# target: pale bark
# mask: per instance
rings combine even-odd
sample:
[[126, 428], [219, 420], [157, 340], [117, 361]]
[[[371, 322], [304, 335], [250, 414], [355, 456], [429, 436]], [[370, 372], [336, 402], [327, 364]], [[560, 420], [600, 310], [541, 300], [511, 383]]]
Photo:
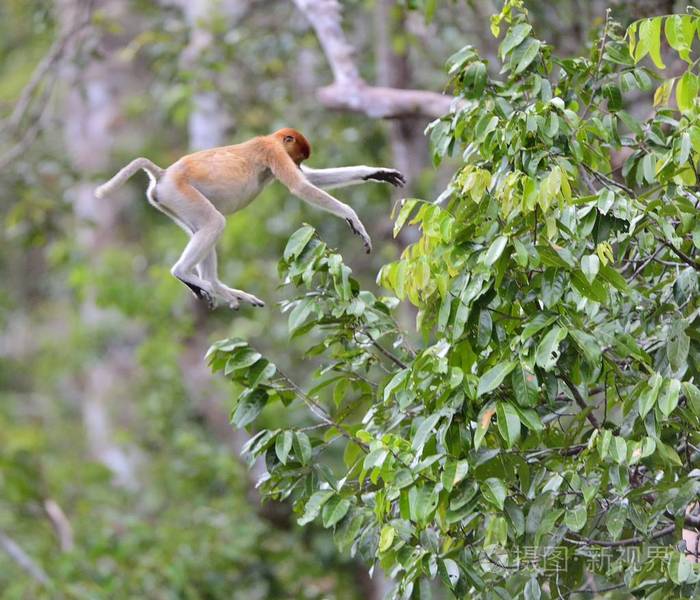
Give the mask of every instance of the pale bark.
[[[120, 95], [127, 77], [126, 66], [120, 63], [108, 46], [109, 41], [100, 40], [105, 47], [104, 58], [90, 57], [85, 64], [65, 68], [60, 75], [69, 91], [65, 100], [63, 130], [66, 153], [74, 168], [82, 176], [77, 184], [66, 192], [78, 221], [76, 242], [82, 253], [96, 267], [100, 259], [102, 249], [116, 242], [119, 198], [101, 202], [94, 195], [95, 177], [109, 166], [115, 126], [120, 116]], [[88, 446], [91, 455], [111, 471], [116, 485], [134, 489], [137, 485], [137, 451], [116, 441], [113, 413], [118, 408], [121, 414], [128, 410], [130, 398], [124, 385], [135, 368], [132, 353], [120, 347], [124, 341], [116, 336], [104, 349], [103, 354], [87, 364], [77, 385]], [[87, 297], [80, 309], [81, 322], [95, 332], [115, 327], [115, 315], [99, 308], [94, 301], [94, 292], [88, 290]], [[128, 7], [120, 0], [103, 0], [95, 4], [107, 17], [123, 24], [128, 22]], [[76, 13], [85, 8], [79, 0], [60, 0], [57, 12], [63, 27], [70, 26]]]
[[0, 548], [8, 554], [17, 565], [21, 568], [35, 580], [42, 585], [46, 586], [51, 582], [43, 569], [20, 547], [18, 543], [2, 531], [0, 531]]
[[354, 59], [354, 50], [344, 33], [341, 22], [341, 6], [337, 0], [294, 0], [295, 4], [306, 17], [313, 28], [332, 71], [334, 80], [333, 84], [319, 89], [317, 95], [320, 102], [327, 108], [352, 111], [362, 113], [372, 118], [391, 118], [408, 117], [437, 118], [449, 112], [454, 104], [460, 102], [452, 97], [430, 91], [368, 85], [361, 76]]

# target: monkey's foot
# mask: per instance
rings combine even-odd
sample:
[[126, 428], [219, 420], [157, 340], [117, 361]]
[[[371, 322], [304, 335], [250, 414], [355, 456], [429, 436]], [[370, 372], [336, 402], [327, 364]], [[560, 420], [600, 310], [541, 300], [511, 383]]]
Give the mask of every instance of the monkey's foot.
[[177, 278], [188, 286], [196, 298], [200, 300], [204, 300], [207, 304], [209, 310], [213, 310], [216, 306], [215, 298], [210, 292], [197, 285], [180, 278]]
[[406, 182], [405, 176], [397, 170], [393, 169], [378, 169], [370, 175], [363, 177], [364, 180], [369, 180], [383, 182], [387, 182], [396, 187], [403, 187]]
[[255, 307], [263, 307], [265, 306], [264, 302], [255, 296], [246, 292], [219, 284], [215, 290], [216, 294], [233, 310], [238, 310], [240, 302], [246, 302]]

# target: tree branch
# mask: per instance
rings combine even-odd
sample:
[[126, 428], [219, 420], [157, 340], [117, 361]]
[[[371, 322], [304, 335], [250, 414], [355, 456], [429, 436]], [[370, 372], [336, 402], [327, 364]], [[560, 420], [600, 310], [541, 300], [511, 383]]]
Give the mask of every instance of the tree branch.
[[565, 537], [566, 540], [580, 545], [607, 547], [621, 547], [625, 546], [638, 545], [647, 541], [651, 541], [672, 533], [675, 529], [675, 524], [671, 524], [655, 532], [648, 537], [638, 536], [615, 541], [599, 540], [588, 538], [582, 538], [579, 540]]
[[48, 586], [50, 582], [48, 575], [13, 539], [0, 530], [0, 546], [15, 562], [22, 569], [43, 586]]
[[332, 71], [334, 80], [333, 84], [319, 89], [318, 94], [319, 101], [328, 108], [358, 112], [374, 118], [424, 117], [434, 119], [442, 116], [450, 111], [455, 103], [460, 104], [455, 98], [431, 91], [373, 86], [368, 84], [362, 79], [354, 59], [354, 50], [348, 41], [342, 28], [340, 3], [336, 0], [294, 0], [295, 5], [306, 17], [313, 28]]
[[691, 257], [686, 254], [672, 244], [665, 240], [659, 239], [661, 238], [656, 238], [662, 245], [666, 247], [679, 257], [682, 261], [691, 266], [696, 270], [700, 270], [700, 264]]
[[576, 402], [582, 410], [587, 411], [586, 416], [589, 421], [596, 429], [600, 429], [600, 424], [595, 415], [591, 412], [592, 408], [587, 405], [584, 399], [576, 387], [566, 374], [560, 373], [557, 377], [565, 383], [571, 392]]

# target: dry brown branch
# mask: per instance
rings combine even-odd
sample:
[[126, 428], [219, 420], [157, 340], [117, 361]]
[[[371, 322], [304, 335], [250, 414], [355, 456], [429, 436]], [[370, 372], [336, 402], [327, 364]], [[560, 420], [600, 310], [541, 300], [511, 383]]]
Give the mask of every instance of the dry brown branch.
[[373, 118], [397, 118], [417, 116], [435, 119], [447, 113], [452, 109], [454, 103], [460, 103], [455, 98], [431, 91], [373, 86], [368, 84], [362, 79], [354, 59], [354, 50], [348, 41], [342, 28], [340, 3], [336, 0], [294, 0], [295, 5], [304, 14], [314, 30], [334, 76], [334, 84], [318, 89], [318, 98], [323, 105], [329, 108], [359, 112]]

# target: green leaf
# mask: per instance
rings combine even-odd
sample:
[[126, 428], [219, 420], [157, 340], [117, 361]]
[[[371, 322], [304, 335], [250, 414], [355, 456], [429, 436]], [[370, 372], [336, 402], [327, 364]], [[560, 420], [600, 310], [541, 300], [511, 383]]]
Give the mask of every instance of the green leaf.
[[[445, 558], [439, 562], [439, 571], [442, 579], [448, 587], [453, 588], [458, 583], [460, 576], [460, 571], [457, 562], [449, 558]], [[422, 593], [420, 597], [424, 597]]]
[[653, 107], [659, 107], [666, 106], [669, 104], [671, 96], [676, 79], [674, 78], [665, 81], [658, 87], [654, 95], [653, 100]]
[[282, 464], [286, 464], [289, 453], [291, 451], [294, 435], [292, 431], [285, 431], [277, 436], [275, 442], [275, 453]]
[[469, 465], [466, 460], [454, 461], [456, 460], [448, 460], [446, 463], [441, 476], [441, 480], [445, 489], [449, 492], [459, 483], [465, 478], [468, 472]]
[[524, 596], [524, 600], [541, 600], [541, 591], [540, 586], [536, 577], [532, 575], [526, 584], [523, 591]]
[[421, 422], [417, 429], [412, 442], [412, 447], [419, 455], [428, 438], [435, 433], [435, 426], [441, 417], [440, 414], [435, 413], [430, 415]]
[[688, 15], [670, 15], [665, 22], [665, 35], [670, 46], [678, 52], [681, 59], [689, 63], [692, 63], [690, 52], [695, 31], [695, 23], [693, 18]]
[[294, 334], [297, 330], [303, 326], [307, 318], [313, 312], [313, 304], [311, 300], [307, 299], [303, 299], [298, 301], [289, 315], [288, 323], [288, 327], [290, 334]]
[[477, 345], [482, 348], [487, 346], [491, 338], [493, 324], [492, 323], [491, 311], [487, 309], [482, 309], [479, 314], [479, 320], [477, 334]]
[[676, 87], [676, 100], [678, 107], [681, 112], [689, 112], [693, 107], [695, 99], [698, 97], [699, 85], [698, 77], [687, 70], [682, 77], [681, 76]]
[[622, 97], [620, 89], [617, 85], [611, 84], [606, 84], [603, 88], [603, 94], [606, 99], [608, 104], [608, 109], [612, 112], [620, 111], [623, 107]]
[[411, 519], [418, 523], [423, 524], [427, 522], [437, 508], [439, 496], [431, 486], [413, 486], [408, 493], [408, 497]]
[[283, 256], [285, 260], [295, 259], [299, 256], [313, 236], [315, 232], [313, 228], [307, 225], [297, 230], [289, 239], [285, 248]]
[[671, 379], [666, 381], [658, 400], [658, 406], [662, 413], [667, 417], [674, 411], [678, 403], [681, 384], [679, 380], [675, 379]]
[[315, 519], [320, 513], [322, 507], [334, 494], [334, 492], [330, 490], [326, 490], [322, 491], [318, 491], [313, 494], [306, 503], [303, 515], [297, 521], [299, 525], [306, 525]]
[[493, 241], [485, 255], [483, 261], [486, 266], [492, 266], [500, 257], [507, 243], [508, 239], [506, 236], [499, 236]]
[[646, 154], [643, 158], [641, 164], [645, 180], [649, 183], [654, 183], [656, 180], [656, 157], [652, 154]]
[[626, 519], [626, 510], [621, 506], [617, 505], [608, 509], [606, 516], [606, 527], [613, 540], [618, 539], [624, 527]]
[[565, 525], [571, 530], [576, 532], [581, 530], [585, 525], [587, 521], [587, 509], [585, 504], [581, 504], [572, 509], [567, 510], [564, 521]]
[[482, 494], [485, 500], [496, 507], [500, 510], [503, 510], [505, 500], [507, 493], [507, 489], [501, 480], [492, 476], [484, 482], [481, 487]]
[[364, 460], [363, 465], [363, 469], [368, 470], [374, 468], [381, 468], [388, 455], [388, 450], [384, 448], [380, 447], [373, 450], [367, 454]]
[[529, 38], [524, 41], [512, 55], [511, 65], [517, 59], [517, 65], [513, 72], [516, 75], [525, 70], [537, 56], [541, 46], [541, 42], [533, 38]]
[[392, 545], [395, 537], [396, 531], [391, 525], [385, 524], [382, 528], [380, 533], [379, 546], [378, 545], [379, 552], [386, 552]]
[[687, 400], [690, 409], [696, 416], [700, 417], [700, 389], [691, 382], [683, 382], [682, 384], [683, 392]]
[[517, 402], [522, 406], [536, 406], [539, 395], [539, 386], [536, 374], [522, 365], [518, 365], [513, 371], [511, 377], [511, 382]]
[[513, 361], [509, 361], [507, 362], [502, 362], [493, 367], [480, 377], [477, 392], [477, 397], [481, 396], [496, 389], [502, 382], [507, 375], [513, 370], [517, 363]]
[[532, 30], [532, 27], [526, 23], [520, 23], [510, 28], [499, 48], [499, 54], [502, 60], [514, 48], [522, 43]]
[[639, 397], [638, 406], [639, 414], [641, 418], [645, 417], [653, 407], [656, 402], [663, 381], [660, 375], [655, 373], [649, 380], [643, 391]]
[[521, 334], [520, 338], [522, 342], [526, 341], [536, 333], [553, 323], [557, 320], [557, 314], [550, 314], [539, 312], [526, 323]]
[[588, 282], [592, 283], [597, 275], [600, 268], [600, 261], [599, 257], [595, 254], [589, 254], [591, 255], [586, 255], [581, 258], [581, 269]]
[[401, 204], [401, 208], [396, 218], [394, 225], [393, 232], [393, 236], [396, 238], [415, 207], [419, 200], [413, 199], [404, 199]]
[[239, 428], [243, 428], [254, 421], [262, 411], [267, 401], [268, 395], [264, 389], [257, 388], [252, 390], [246, 390], [240, 397], [231, 419], [232, 424]]
[[497, 405], [497, 425], [500, 433], [507, 445], [507, 448], [511, 448], [520, 437], [521, 427], [520, 419], [516, 410], [513, 406], [505, 402], [499, 402]]
[[671, 369], [677, 373], [684, 371], [687, 367], [687, 362], [690, 346], [690, 339], [684, 329], [684, 322], [681, 320], [677, 320], [672, 324], [670, 335], [666, 345], [666, 353]]
[[303, 432], [296, 432], [294, 435], [294, 451], [302, 465], [306, 465], [309, 463], [312, 453], [312, 446], [308, 436]]
[[644, 57], [647, 51], [658, 69], [664, 69], [665, 65], [662, 60], [660, 50], [662, 17], [654, 17], [656, 18], [645, 19], [640, 23], [639, 30], [639, 41], [634, 56], [637, 63]]
[[347, 513], [351, 505], [349, 500], [336, 495], [331, 498], [323, 505], [322, 512], [322, 520], [325, 528], [330, 528], [337, 524]]
[[582, 350], [587, 361], [591, 364], [595, 365], [599, 364], [602, 353], [601, 344], [597, 341], [595, 337], [582, 331], [576, 329], [572, 329], [568, 332], [578, 347]]
[[693, 570], [692, 565], [686, 556], [679, 552], [673, 552], [670, 559], [667, 564], [668, 574], [672, 582], [678, 585], [685, 583], [690, 577]]
[[557, 363], [560, 357], [559, 344], [565, 339], [568, 334], [568, 329], [558, 326], [553, 326], [541, 341], [537, 348], [535, 358], [536, 364], [547, 371], [551, 370]]
[[683, 463], [675, 449], [664, 443], [659, 439], [655, 437], [656, 448], [658, 457], [666, 464], [676, 467], [682, 467]]
[[478, 417], [477, 426], [474, 437], [474, 447], [478, 450], [489, 427], [493, 416], [496, 412], [496, 409], [493, 403], [489, 403], [481, 410]]

